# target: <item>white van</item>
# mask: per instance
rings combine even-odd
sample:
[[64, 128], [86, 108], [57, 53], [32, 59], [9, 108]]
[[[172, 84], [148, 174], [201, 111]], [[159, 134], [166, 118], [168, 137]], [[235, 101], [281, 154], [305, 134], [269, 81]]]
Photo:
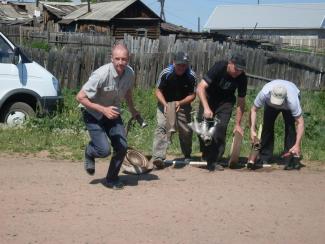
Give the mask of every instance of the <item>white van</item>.
[[31, 60], [13, 43], [3, 34], [0, 31], [0, 122], [3, 122], [13, 126], [21, 124], [27, 119], [32, 116], [50, 113], [58, 109], [63, 100], [60, 89], [60, 83], [51, 73], [35, 62]]

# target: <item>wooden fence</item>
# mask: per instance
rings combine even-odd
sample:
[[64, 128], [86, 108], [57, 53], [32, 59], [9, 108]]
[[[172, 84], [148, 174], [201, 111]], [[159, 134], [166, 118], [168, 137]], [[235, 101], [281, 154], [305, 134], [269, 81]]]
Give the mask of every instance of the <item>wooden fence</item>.
[[[135, 71], [137, 87], [146, 88], [153, 87], [162, 69], [172, 62], [173, 53], [180, 51], [184, 51], [188, 53], [190, 57], [193, 70], [197, 73], [199, 80], [217, 60], [227, 60], [233, 51], [238, 51], [244, 54], [247, 58], [247, 72], [249, 75], [249, 86], [255, 86], [260, 85], [269, 80], [276, 79], [286, 79], [295, 82], [300, 88], [317, 90], [325, 88], [325, 77], [324, 73], [325, 61], [325, 57], [306, 54], [281, 53], [249, 48], [231, 43], [221, 43], [210, 40], [183, 40], [177, 39], [174, 35], [162, 36], [158, 40], [153, 40], [145, 38], [136, 38], [129, 36], [124, 36], [124, 41], [130, 51], [130, 64]], [[25, 47], [24, 49], [28, 54], [32, 58], [53, 73], [60, 81], [63, 87], [74, 88], [80, 87], [86, 81], [93, 70], [110, 61], [110, 57], [111, 47], [116, 40], [104, 35], [93, 35], [77, 33], [36, 33], [32, 32], [29, 37], [34, 39], [41, 38], [49, 41], [53, 47], [49, 52], [41, 50]]]
[[302, 38], [286, 37], [282, 37], [281, 40], [281, 45], [283, 46], [299, 48], [304, 49], [310, 49], [314, 51], [315, 53], [318, 52], [325, 52], [325, 39], [307, 38]]

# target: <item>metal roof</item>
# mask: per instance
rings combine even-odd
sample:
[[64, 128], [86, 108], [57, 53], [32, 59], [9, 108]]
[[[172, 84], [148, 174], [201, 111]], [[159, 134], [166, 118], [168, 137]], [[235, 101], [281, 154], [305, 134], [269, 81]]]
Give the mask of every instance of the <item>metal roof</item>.
[[45, 8], [54, 15], [59, 18], [63, 18], [62, 17], [73, 12], [79, 8], [80, 8], [80, 6], [74, 5], [67, 5], [53, 4], [49, 3], [51, 4], [43, 4], [43, 8]]
[[62, 18], [64, 19], [85, 20], [110, 21], [108, 20], [110, 20], [126, 8], [138, 0], [119, 0], [121, 1], [116, 1], [104, 2], [93, 4], [90, 5], [91, 11], [92, 12], [88, 12], [88, 6], [84, 6], [68, 15]]
[[247, 29], [253, 29], [257, 23], [256, 29], [314, 29], [325, 28], [325, 3], [310, 3], [306, 4], [277, 4], [243, 5], [227, 5], [217, 6], [212, 13], [204, 27], [208, 30], [216, 30]]
[[14, 20], [19, 19], [28, 19], [33, 17], [27, 13], [29, 12], [25, 11], [16, 9], [13, 5], [9, 4], [4, 4], [0, 3], [0, 19]]

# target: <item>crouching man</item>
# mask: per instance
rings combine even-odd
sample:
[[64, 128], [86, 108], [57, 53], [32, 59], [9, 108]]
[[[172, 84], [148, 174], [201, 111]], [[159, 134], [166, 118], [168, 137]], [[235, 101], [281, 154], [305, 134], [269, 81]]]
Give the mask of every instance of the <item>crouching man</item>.
[[216, 115], [220, 122], [221, 123], [217, 124], [211, 143], [207, 146], [200, 138], [200, 146], [202, 153], [202, 158], [207, 161], [207, 170], [212, 171], [218, 170], [221, 171], [224, 169], [220, 162], [225, 150], [226, 138], [226, 133], [228, 125], [236, 99], [235, 94], [237, 89], [237, 95], [236, 118], [234, 132], [237, 131], [243, 135], [243, 130], [241, 126], [241, 121], [244, 113], [245, 105], [245, 100], [247, 88], [247, 77], [245, 73], [246, 63], [246, 59], [240, 53], [234, 53], [228, 61], [224, 60], [215, 63], [206, 74], [198, 85], [197, 93], [201, 101], [199, 114], [203, 114], [204, 119], [213, 119]]
[[[294, 83], [284, 80], [273, 80], [265, 85], [258, 94], [251, 109], [251, 139], [253, 143], [257, 138], [256, 129], [256, 115], [259, 108], [264, 107], [263, 126], [261, 140], [260, 158], [258, 162], [253, 165], [248, 164], [248, 167], [255, 168], [263, 167], [261, 166], [270, 162], [272, 158], [274, 145], [274, 127], [275, 121], [279, 113], [282, 113], [285, 125], [284, 149], [285, 153], [284, 155], [296, 157], [300, 157], [301, 153], [301, 142], [304, 130], [304, 120], [302, 116], [302, 110], [300, 104], [300, 92]], [[292, 164], [291, 160], [286, 160], [286, 164], [285, 169], [300, 169], [300, 164], [298, 159], [298, 163]], [[297, 124], [295, 128], [295, 123]]]
[[178, 130], [181, 149], [186, 161], [190, 160], [192, 149], [192, 131], [187, 124], [191, 122], [191, 104], [196, 96], [195, 92], [197, 80], [194, 72], [189, 66], [189, 59], [188, 55], [182, 52], [178, 52], [173, 60], [173, 64], [166, 68], [162, 71], [157, 82], [155, 94], [158, 100], [157, 113], [157, 124], [154, 136], [152, 158], [152, 163], [159, 169], [163, 168], [170, 137], [169, 133], [172, 129], [174, 131]]

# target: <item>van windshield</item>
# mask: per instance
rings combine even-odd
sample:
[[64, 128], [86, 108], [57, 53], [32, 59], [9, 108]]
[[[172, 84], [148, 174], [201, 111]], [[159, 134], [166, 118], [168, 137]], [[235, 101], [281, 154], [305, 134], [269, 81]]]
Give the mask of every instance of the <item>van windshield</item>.
[[12, 63], [12, 61], [14, 57], [14, 52], [10, 45], [1, 37], [0, 38], [0, 63]]

